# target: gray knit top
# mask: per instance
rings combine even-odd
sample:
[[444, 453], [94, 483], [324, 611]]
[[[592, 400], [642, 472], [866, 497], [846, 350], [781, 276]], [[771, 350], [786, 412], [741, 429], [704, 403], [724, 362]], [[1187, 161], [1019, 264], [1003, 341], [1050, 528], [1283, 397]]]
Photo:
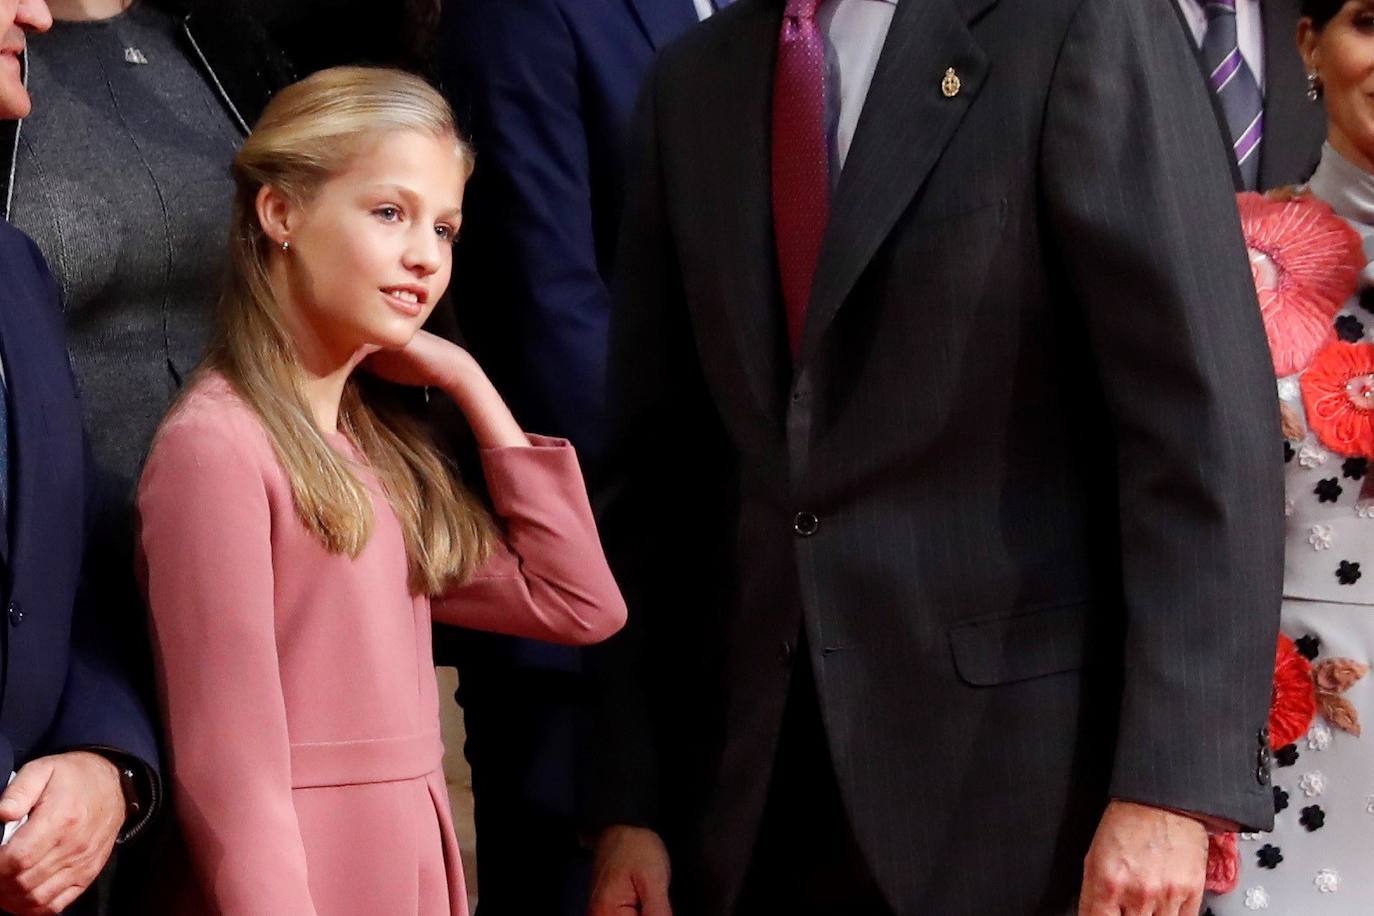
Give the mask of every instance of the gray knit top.
[[74, 369], [97, 464], [118, 493], [129, 499], [152, 434], [176, 392], [179, 380], [198, 363], [209, 328], [224, 266], [232, 185], [228, 170], [242, 136], [214, 88], [180, 43], [178, 25], [166, 14], [143, 3], [111, 19], [93, 22], [57, 22], [49, 34], [29, 37], [29, 81], [35, 109], [21, 128], [10, 220], [37, 241], [61, 286]]

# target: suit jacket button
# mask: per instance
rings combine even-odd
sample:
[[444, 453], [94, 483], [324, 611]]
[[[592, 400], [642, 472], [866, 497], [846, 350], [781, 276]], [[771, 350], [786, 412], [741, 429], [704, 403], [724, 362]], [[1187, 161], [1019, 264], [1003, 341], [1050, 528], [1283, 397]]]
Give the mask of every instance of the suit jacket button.
[[10, 602], [7, 609], [10, 622], [13, 626], [17, 626], [23, 622], [25, 614], [21, 606], [18, 602]]
[[1256, 777], [1257, 781], [1260, 786], [1269, 786], [1271, 782], [1270, 770], [1267, 764], [1257, 767], [1256, 772]]
[[813, 535], [818, 531], [819, 525], [819, 519], [814, 513], [808, 512], [799, 512], [794, 516], [793, 523], [793, 528], [796, 534], [802, 537], [809, 537]]

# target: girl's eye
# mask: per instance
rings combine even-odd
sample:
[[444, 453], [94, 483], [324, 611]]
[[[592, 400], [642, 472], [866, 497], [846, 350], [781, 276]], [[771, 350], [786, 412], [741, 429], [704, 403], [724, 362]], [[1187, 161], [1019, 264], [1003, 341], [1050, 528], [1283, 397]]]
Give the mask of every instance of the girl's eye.
[[389, 205], [376, 208], [373, 213], [385, 221], [392, 222], [398, 220], [401, 214], [399, 208]]
[[446, 225], [440, 225], [435, 228], [436, 234], [442, 240], [452, 242], [456, 236], [453, 227]]

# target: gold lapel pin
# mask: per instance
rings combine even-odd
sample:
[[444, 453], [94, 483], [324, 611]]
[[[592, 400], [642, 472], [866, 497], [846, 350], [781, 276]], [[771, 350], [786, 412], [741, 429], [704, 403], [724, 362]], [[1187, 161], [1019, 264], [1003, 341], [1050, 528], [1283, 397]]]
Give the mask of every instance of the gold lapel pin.
[[953, 67], [946, 69], [941, 85], [941, 90], [945, 98], [953, 98], [958, 95], [962, 87], [961, 80]]

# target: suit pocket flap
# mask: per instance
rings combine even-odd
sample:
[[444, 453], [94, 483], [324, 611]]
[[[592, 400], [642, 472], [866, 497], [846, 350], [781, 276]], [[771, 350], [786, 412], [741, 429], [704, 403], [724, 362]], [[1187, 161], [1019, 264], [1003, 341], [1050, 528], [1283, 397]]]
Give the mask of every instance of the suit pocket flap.
[[1082, 668], [1086, 661], [1088, 613], [1093, 603], [1082, 601], [1046, 607], [1002, 617], [972, 621], [952, 626], [949, 635], [956, 671], [962, 680], [973, 686], [997, 685]]

